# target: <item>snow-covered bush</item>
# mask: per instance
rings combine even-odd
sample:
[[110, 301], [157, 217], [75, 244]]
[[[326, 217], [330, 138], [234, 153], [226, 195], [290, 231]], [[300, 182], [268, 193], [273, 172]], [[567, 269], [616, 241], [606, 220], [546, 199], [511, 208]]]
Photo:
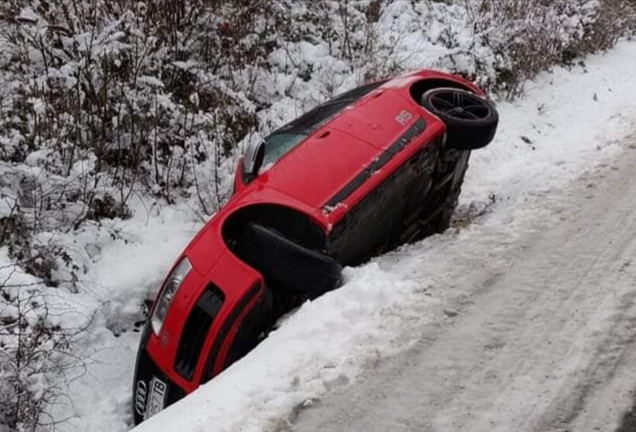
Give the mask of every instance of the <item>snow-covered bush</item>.
[[[230, 26], [215, 9], [194, 1], [133, 3], [124, 1], [70, 2], [41, 3], [12, 0], [2, 7], [13, 13], [2, 28], [4, 62], [0, 66], [11, 89], [2, 100], [0, 133], [3, 141], [3, 160], [23, 163], [34, 150], [47, 149], [36, 164], [54, 175], [71, 176], [78, 161], [92, 160], [90, 170], [95, 184], [92, 190], [109, 183], [122, 209], [136, 182], [141, 182], [170, 200], [175, 189], [188, 187], [193, 183], [187, 167], [209, 158], [204, 143], [220, 147], [226, 157], [254, 124], [254, 108], [242, 93], [251, 77], [245, 66], [264, 62], [265, 45], [250, 43], [250, 39], [261, 41], [268, 27]], [[234, 2], [221, 2], [218, 7], [236, 16]], [[250, 6], [240, 10], [247, 15], [254, 12]], [[90, 203], [93, 195], [80, 197]], [[18, 8], [27, 2], [32, 7]]]
[[627, 19], [633, 11], [627, 3], [615, 0], [582, 0], [522, 2], [511, 0], [486, 0], [479, 2], [466, 1], [465, 5], [474, 35], [474, 43], [490, 48], [499, 62], [493, 65], [496, 75], [489, 78], [488, 84], [496, 89], [506, 91], [508, 96], [517, 96], [521, 94], [525, 82], [540, 72], [554, 65], [564, 64], [569, 65], [575, 60], [595, 51], [607, 49], [614, 45], [619, 37], [625, 34]]
[[[431, 65], [469, 76], [488, 88], [506, 90], [511, 97], [520, 93], [526, 80], [555, 63], [567, 63], [584, 54], [611, 46], [628, 25], [628, 5], [617, 0], [589, 0], [521, 2], [513, 0], [487, 0], [446, 3], [426, 1], [255, 1], [150, 0], [145, 2], [64, 0], [57, 2], [8, 0], [0, 6], [3, 23], [0, 29], [2, 87], [0, 105], [0, 158], [13, 163], [30, 162], [59, 177], [90, 173], [93, 186], [79, 197], [88, 212], [94, 201], [108, 195], [114, 206], [105, 214], [126, 217], [126, 202], [138, 184], [169, 202], [181, 195], [201, 194], [198, 166], [216, 172], [249, 133], [266, 132], [292, 113], [267, 113], [271, 106], [284, 98], [301, 102], [296, 111], [360, 82], [377, 79], [423, 62], [410, 62], [404, 55], [416, 36], [436, 47], [438, 52], [423, 50]], [[204, 183], [200, 204], [211, 213], [226, 194]], [[204, 175], [206, 181], [222, 182], [219, 175]]]
[[[66, 194], [85, 204], [83, 216], [100, 214], [92, 210], [96, 200], [114, 203], [105, 215], [127, 217], [126, 203], [138, 185], [168, 201], [197, 194], [199, 204], [209, 214], [227, 197], [227, 187], [218, 187], [225, 176], [217, 173], [247, 134], [273, 127], [257, 115], [282, 96], [296, 99], [304, 87], [295, 83], [313, 80], [315, 74], [326, 82], [337, 68], [342, 76], [350, 73], [369, 60], [374, 50], [373, 22], [379, 19], [379, 2], [288, 1], [148, 1], [144, 2], [106, 1], [87, 2], [71, 0], [52, 2], [9, 0], [0, 5], [0, 17], [4, 18], [0, 27], [0, 72], [4, 85], [0, 92], [0, 159], [13, 163], [26, 163], [43, 169], [52, 177], [90, 176], [90, 187], [68, 185]], [[343, 87], [341, 81], [319, 86], [328, 92], [303, 96], [312, 104]], [[321, 62], [306, 57], [304, 49], [320, 49], [329, 47]], [[367, 73], [357, 81], [376, 77]], [[282, 91], [279, 80], [288, 81]]]
[[64, 394], [60, 390], [60, 381], [69, 367], [75, 367], [78, 363], [69, 353], [70, 341], [73, 335], [71, 330], [62, 328], [51, 319], [49, 307], [43, 293], [36, 283], [21, 282], [15, 284], [12, 275], [17, 271], [4, 267], [0, 269], [3, 279], [0, 283], [0, 431], [34, 431], [41, 427], [51, 426], [52, 420], [45, 415], [47, 405], [55, 402]]
[[554, 65], [570, 65], [576, 59], [596, 51], [610, 48], [636, 21], [636, 5], [619, 0], [550, 0], [528, 1], [506, 0], [464, 0], [455, 2], [415, 1], [411, 2], [389, 2], [384, 11], [380, 54], [393, 68], [425, 66], [439, 68], [463, 75], [477, 82], [486, 89], [499, 92], [508, 97], [521, 96], [525, 81]]

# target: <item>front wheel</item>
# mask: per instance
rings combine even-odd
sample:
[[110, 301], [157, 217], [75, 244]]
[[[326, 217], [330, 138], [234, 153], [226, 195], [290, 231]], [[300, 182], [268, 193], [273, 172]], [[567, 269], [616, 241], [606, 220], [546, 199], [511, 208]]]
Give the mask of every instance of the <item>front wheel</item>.
[[231, 243], [231, 249], [242, 260], [263, 274], [265, 279], [292, 292], [303, 294], [310, 298], [315, 298], [340, 286], [342, 281], [342, 268], [340, 263], [324, 253], [308, 249], [292, 241], [273, 229], [256, 223], [247, 223], [242, 228], [235, 241]]
[[447, 129], [447, 146], [459, 150], [472, 150], [482, 148], [489, 144], [494, 138], [498, 124], [498, 114], [492, 102], [468, 91], [454, 88], [435, 88], [424, 93], [421, 100], [421, 105], [444, 122]]

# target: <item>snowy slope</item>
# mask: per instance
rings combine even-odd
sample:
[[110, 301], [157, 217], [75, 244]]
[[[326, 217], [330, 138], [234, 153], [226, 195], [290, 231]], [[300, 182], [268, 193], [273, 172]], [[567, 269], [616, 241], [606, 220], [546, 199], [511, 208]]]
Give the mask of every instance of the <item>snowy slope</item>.
[[[554, 197], [587, 170], [612, 163], [625, 152], [625, 137], [635, 130], [636, 112], [633, 96], [636, 92], [636, 43], [623, 42], [607, 54], [589, 57], [584, 67], [545, 73], [529, 84], [527, 97], [514, 103], [500, 103], [501, 124], [499, 136], [488, 149], [474, 153], [461, 200], [459, 229], [404, 248], [359, 268], [347, 270], [348, 283], [342, 288], [302, 307], [250, 355], [192, 395], [139, 427], [140, 431], [186, 431], [190, 430], [241, 431], [273, 430], [286, 425], [302, 407], [332, 391], [352, 383], [362, 373], [387, 358], [404, 351], [418, 342], [413, 330], [442, 325], [457, 312], [453, 305], [468, 302], [480, 286], [465, 280], [472, 266], [484, 266], [483, 276], [509, 264], [503, 257], [520, 247], [515, 242], [535, 230], [544, 230], [556, 216]], [[122, 389], [117, 403], [127, 402]], [[520, 384], [534, 377], [519, 375]], [[500, 261], [484, 260], [488, 256], [499, 257]], [[112, 423], [102, 429], [115, 430]], [[560, 326], [564, 323], [555, 320], [553, 325]]]

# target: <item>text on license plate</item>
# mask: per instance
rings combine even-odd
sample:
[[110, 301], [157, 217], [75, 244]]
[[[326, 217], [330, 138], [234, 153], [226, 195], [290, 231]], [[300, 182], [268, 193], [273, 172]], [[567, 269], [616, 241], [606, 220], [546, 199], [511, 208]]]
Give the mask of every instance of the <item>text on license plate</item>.
[[148, 419], [159, 412], [164, 408], [167, 391], [167, 387], [166, 383], [155, 377], [153, 377], [150, 384], [149, 398], [145, 414], [144, 419]]

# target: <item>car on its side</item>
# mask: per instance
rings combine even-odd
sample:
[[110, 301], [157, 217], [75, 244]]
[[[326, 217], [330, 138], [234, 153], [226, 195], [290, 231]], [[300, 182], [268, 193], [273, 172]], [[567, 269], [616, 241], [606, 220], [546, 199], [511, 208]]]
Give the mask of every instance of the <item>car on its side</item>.
[[280, 316], [305, 301], [341, 285], [341, 267], [356, 265], [397, 246], [447, 229], [455, 209], [471, 151], [489, 145], [496, 132], [499, 117], [493, 104], [478, 87], [460, 77], [432, 70], [421, 70], [383, 81], [367, 84], [333, 98], [272, 133], [262, 142], [249, 147], [236, 172], [234, 194], [226, 205], [213, 216], [181, 254], [162, 285], [141, 338], [133, 388], [134, 423], [141, 422], [213, 378], [254, 348]]

